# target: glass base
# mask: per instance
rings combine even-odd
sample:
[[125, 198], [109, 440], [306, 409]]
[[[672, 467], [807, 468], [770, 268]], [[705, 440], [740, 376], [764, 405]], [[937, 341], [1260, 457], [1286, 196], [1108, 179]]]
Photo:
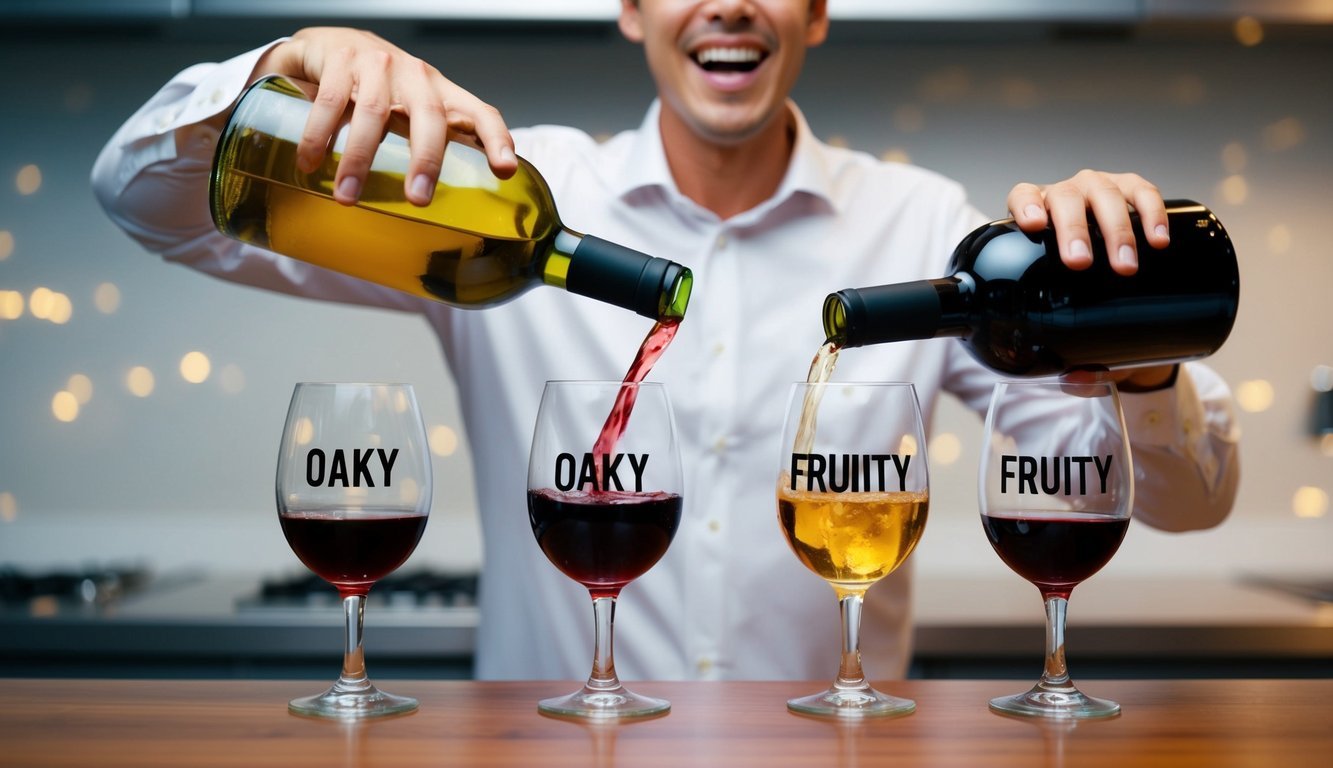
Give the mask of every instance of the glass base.
[[1055, 691], [1038, 686], [1024, 693], [994, 698], [989, 701], [989, 709], [1002, 713], [1024, 716], [1057, 719], [1077, 719], [1111, 717], [1120, 714], [1120, 705], [1113, 701], [1089, 697], [1070, 686], [1069, 690]]
[[642, 717], [666, 713], [672, 705], [666, 700], [643, 696], [629, 691], [622, 686], [607, 690], [596, 690], [585, 686], [582, 690], [569, 695], [541, 700], [538, 704], [539, 711], [549, 715], [600, 719]]
[[915, 711], [916, 706], [914, 701], [885, 694], [868, 687], [855, 689], [842, 689], [832, 687], [821, 693], [788, 700], [787, 707], [794, 712], [811, 715], [831, 717], [889, 717], [906, 715]]
[[289, 702], [289, 711], [302, 716], [347, 719], [373, 718], [415, 711], [419, 705], [417, 699], [385, 693], [368, 683], [363, 687], [350, 690], [340, 688], [337, 684], [322, 694], [294, 699]]

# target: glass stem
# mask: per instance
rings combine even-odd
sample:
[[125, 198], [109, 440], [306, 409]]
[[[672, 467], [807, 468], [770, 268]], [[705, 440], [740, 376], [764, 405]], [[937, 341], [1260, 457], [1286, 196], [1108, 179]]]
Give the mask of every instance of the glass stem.
[[859, 634], [863, 603], [863, 591], [845, 591], [840, 589], [838, 593], [842, 628], [842, 651], [839, 672], [834, 687], [841, 690], [863, 690], [869, 688], [863, 672], [859, 643]]
[[1073, 690], [1066, 663], [1065, 650], [1065, 629], [1067, 605], [1067, 597], [1052, 594], [1044, 596], [1045, 601], [1047, 630], [1046, 635], [1046, 649], [1045, 668], [1038, 687], [1045, 690], [1065, 692]]
[[613, 654], [613, 633], [616, 598], [609, 596], [593, 597], [594, 625], [594, 655], [591, 673], [586, 685], [588, 689], [599, 691], [610, 691], [621, 687], [616, 673]]
[[365, 595], [344, 595], [343, 602], [345, 625], [345, 647], [342, 671], [336, 686], [339, 690], [362, 690], [370, 687], [365, 666], [363, 644], [363, 626]]

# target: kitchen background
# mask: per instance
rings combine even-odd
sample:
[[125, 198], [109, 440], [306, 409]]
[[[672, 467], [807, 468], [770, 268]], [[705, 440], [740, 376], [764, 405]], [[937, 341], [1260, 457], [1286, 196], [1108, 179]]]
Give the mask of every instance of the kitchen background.
[[[87, 175], [101, 146], [123, 120], [176, 72], [194, 62], [223, 59], [319, 19], [299, 18], [298, 3], [270, 3], [267, 17], [245, 13], [259, 4], [234, 3], [227, 17], [215, 2], [123, 3], [27, 2], [0, 4], [0, 9], [0, 313], [0, 565], [30, 572], [131, 563], [158, 573], [218, 573], [253, 579], [301, 570], [277, 528], [272, 487], [276, 448], [293, 382], [308, 380], [397, 380], [415, 383], [435, 454], [435, 503], [425, 538], [409, 565], [468, 572], [479, 563], [477, 512], [452, 384], [432, 334], [419, 318], [264, 294], [164, 264], [109, 223], [91, 194]], [[830, 142], [933, 169], [963, 182], [978, 208], [1000, 218], [1012, 182], [1061, 180], [1083, 167], [1143, 172], [1169, 196], [1194, 197], [1215, 209], [1235, 240], [1242, 271], [1242, 307], [1230, 341], [1210, 362], [1235, 388], [1243, 432], [1241, 492], [1231, 520], [1216, 530], [1179, 536], [1136, 527], [1099, 580], [1234, 579], [1243, 574], [1333, 578], [1333, 393], [1333, 237], [1333, 12], [1328, 3], [1151, 3], [1060, 4], [1016, 2], [997, 23], [957, 22], [944, 2], [930, 16], [905, 1], [898, 12], [829, 0], [837, 14], [830, 41], [812, 54], [795, 96], [817, 134]], [[637, 125], [653, 91], [638, 49], [619, 38], [604, 1], [565, 4], [576, 21], [470, 19], [470, 3], [385, 3], [430, 18], [332, 19], [374, 28], [500, 108], [510, 124], [568, 123], [602, 136]], [[915, 557], [919, 582], [934, 578], [1015, 579], [989, 549], [976, 521], [974, 480], [981, 421], [953, 403], [945, 403], [929, 447], [934, 481], [931, 524]], [[492, 17], [524, 3], [488, 4]], [[354, 5], [319, 4], [325, 14]], [[1041, 621], [1034, 596], [1029, 619]]]

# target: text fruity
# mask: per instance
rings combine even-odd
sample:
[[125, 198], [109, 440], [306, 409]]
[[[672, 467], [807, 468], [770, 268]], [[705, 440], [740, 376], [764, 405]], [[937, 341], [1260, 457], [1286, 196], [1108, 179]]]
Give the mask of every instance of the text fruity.
[[790, 480], [791, 490], [798, 490], [798, 477], [804, 477], [805, 491], [814, 491], [817, 485], [820, 492], [835, 492], [886, 491], [888, 471], [891, 467], [897, 476], [899, 491], [906, 491], [906, 476], [912, 456], [895, 454], [834, 454], [792, 453], [791, 458]]
[[1078, 495], [1087, 495], [1089, 482], [1088, 465], [1092, 464], [1095, 468], [1100, 493], [1106, 494], [1109, 473], [1114, 455], [1101, 456], [1065, 456], [1039, 457], [1016, 455], [1001, 455], [1000, 493], [1007, 493], [1010, 480], [1017, 480], [1017, 494], [1024, 494], [1073, 495], [1076, 487]]

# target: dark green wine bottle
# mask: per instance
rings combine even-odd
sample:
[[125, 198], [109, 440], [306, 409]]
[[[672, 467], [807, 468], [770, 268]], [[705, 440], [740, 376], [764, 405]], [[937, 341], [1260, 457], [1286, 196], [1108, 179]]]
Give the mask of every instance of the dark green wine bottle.
[[1131, 215], [1139, 256], [1139, 270], [1130, 277], [1112, 272], [1101, 233], [1090, 216], [1093, 266], [1075, 271], [1062, 263], [1053, 229], [1027, 235], [1010, 219], [993, 222], [972, 232], [954, 251], [948, 277], [840, 291], [827, 297], [822, 311], [826, 339], [846, 347], [947, 336], [958, 337], [976, 359], [995, 371], [1018, 376], [1035, 376], [1173, 362], [1205, 357], [1216, 351], [1229, 336], [1238, 310], [1239, 278], [1235, 247], [1217, 217], [1202, 204], [1186, 200], [1166, 201], [1171, 245], [1159, 250], [1150, 248], [1137, 215]]

